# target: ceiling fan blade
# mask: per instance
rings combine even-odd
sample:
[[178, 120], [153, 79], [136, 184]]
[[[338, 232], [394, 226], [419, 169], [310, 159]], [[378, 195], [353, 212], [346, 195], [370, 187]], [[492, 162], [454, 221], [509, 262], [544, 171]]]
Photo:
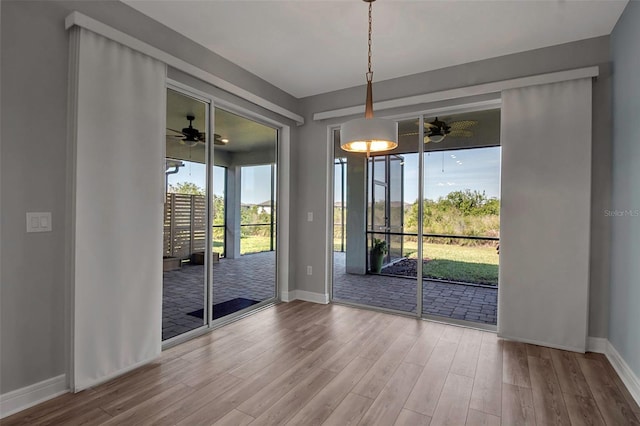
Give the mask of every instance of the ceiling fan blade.
[[469, 130], [463, 129], [460, 129], [456, 130], [452, 130], [448, 136], [451, 137], [460, 137], [469, 138], [473, 136], [473, 132]]
[[180, 131], [173, 129], [167, 128], [166, 130], [174, 133], [176, 137], [184, 137], [185, 135]]
[[458, 120], [460, 121], [456, 121], [449, 123], [449, 124], [452, 130], [466, 130], [478, 124], [478, 121], [474, 120]]

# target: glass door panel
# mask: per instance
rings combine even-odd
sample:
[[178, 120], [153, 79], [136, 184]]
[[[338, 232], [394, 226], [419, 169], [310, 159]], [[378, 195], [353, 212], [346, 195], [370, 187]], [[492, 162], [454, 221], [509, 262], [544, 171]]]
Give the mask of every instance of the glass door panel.
[[[492, 114], [498, 115], [500, 111], [475, 113], [474, 117], [458, 116], [441, 118], [455, 129], [466, 125], [470, 130], [459, 131], [460, 137], [448, 137], [438, 144], [425, 144], [423, 185], [424, 189], [423, 220], [423, 314], [492, 325], [496, 325], [497, 313], [498, 257], [497, 246], [499, 241], [500, 163], [501, 148], [497, 146], [468, 147], [458, 148], [462, 144], [486, 131], [476, 123], [480, 122], [487, 126], [498, 121], [491, 118]], [[494, 123], [496, 135], [500, 127]], [[430, 117], [424, 121], [433, 121]], [[470, 118], [485, 118], [476, 120]]]
[[167, 340], [203, 326], [207, 324], [207, 309], [206, 274], [205, 267], [207, 232], [207, 134], [209, 110], [208, 104], [178, 91], [167, 89], [167, 118], [164, 223], [163, 236], [163, 300], [162, 339]]
[[[225, 200], [219, 205], [224, 206], [223, 215], [214, 207], [213, 234], [214, 252], [223, 240], [224, 257], [212, 259], [213, 278], [212, 283], [213, 304], [212, 309], [212, 321], [240, 311], [246, 310], [261, 302], [276, 298], [276, 246], [277, 224], [276, 207], [277, 181], [276, 170], [278, 131], [273, 128], [222, 109], [215, 109], [214, 172], [214, 188], [223, 187], [215, 182], [224, 176], [224, 192], [220, 195]], [[217, 227], [222, 222], [223, 228]]]

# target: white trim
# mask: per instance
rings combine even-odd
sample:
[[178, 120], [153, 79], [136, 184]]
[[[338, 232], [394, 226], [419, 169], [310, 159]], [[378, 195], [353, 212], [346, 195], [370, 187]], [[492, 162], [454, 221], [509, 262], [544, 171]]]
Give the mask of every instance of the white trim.
[[[500, 92], [504, 90], [536, 85], [554, 83], [576, 79], [597, 77], [599, 73], [599, 66], [583, 68], [537, 75], [470, 86], [412, 96], [382, 101], [374, 103], [374, 110], [378, 111], [395, 108], [412, 106], [422, 104]], [[364, 113], [364, 104], [350, 107], [316, 113], [312, 116], [314, 121], [318, 121]]]
[[63, 374], [1, 395], [0, 396], [0, 418], [4, 418], [33, 406], [58, 396], [69, 392], [66, 379], [66, 375]]
[[633, 371], [616, 349], [608, 340], [607, 342], [607, 349], [606, 356], [616, 372], [637, 404], [640, 405], [640, 379]]
[[78, 12], [74, 11], [65, 18], [65, 28], [68, 29], [73, 26], [78, 26], [89, 30], [163, 62], [186, 73], [259, 106], [295, 121], [299, 125], [304, 124], [304, 118], [301, 116], [274, 103], [229, 82], [202, 69], [116, 29]]
[[576, 347], [561, 345], [551, 344], [547, 342], [537, 341], [533, 339], [526, 339], [511, 337], [498, 332], [497, 336], [504, 339], [525, 343], [552, 348], [569, 351], [581, 353], [585, 353], [585, 347]]
[[281, 300], [284, 302], [290, 302], [295, 300], [299, 300], [322, 304], [329, 304], [329, 295], [301, 290], [294, 290], [289, 292], [281, 292]]
[[633, 371], [609, 340], [605, 338], [595, 337], [588, 337], [588, 351], [591, 352], [600, 353], [605, 355], [631, 395], [639, 406], [640, 404], [640, 379]]
[[588, 337], [587, 346], [587, 351], [597, 353], [606, 354], [608, 342], [607, 338], [595, 337]]

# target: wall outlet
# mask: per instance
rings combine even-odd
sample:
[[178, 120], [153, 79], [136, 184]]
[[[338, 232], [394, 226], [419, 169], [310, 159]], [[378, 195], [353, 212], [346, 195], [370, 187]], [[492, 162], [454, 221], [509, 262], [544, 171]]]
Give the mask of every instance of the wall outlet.
[[312, 266], [308, 265], [307, 268], [307, 275], [310, 275], [308, 276], [312, 275]]
[[308, 212], [307, 215], [307, 220], [308, 222], [312, 222], [313, 220], [313, 212]]

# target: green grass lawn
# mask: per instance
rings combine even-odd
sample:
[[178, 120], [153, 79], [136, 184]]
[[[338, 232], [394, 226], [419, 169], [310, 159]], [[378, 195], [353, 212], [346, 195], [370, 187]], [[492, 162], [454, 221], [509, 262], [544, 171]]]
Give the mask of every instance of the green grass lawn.
[[[270, 238], [263, 236], [246, 236], [241, 238], [240, 245], [240, 251], [241, 255], [255, 253], [266, 251], [270, 251]], [[222, 254], [224, 249], [224, 241], [221, 239], [215, 239], [213, 243], [213, 251]]]
[[[499, 257], [494, 247], [473, 247], [427, 243], [423, 249], [423, 257], [429, 260], [423, 264], [423, 277], [473, 283], [498, 285], [498, 267]], [[409, 254], [410, 248], [406, 247], [405, 252], [411, 259], [416, 257], [415, 249]]]

